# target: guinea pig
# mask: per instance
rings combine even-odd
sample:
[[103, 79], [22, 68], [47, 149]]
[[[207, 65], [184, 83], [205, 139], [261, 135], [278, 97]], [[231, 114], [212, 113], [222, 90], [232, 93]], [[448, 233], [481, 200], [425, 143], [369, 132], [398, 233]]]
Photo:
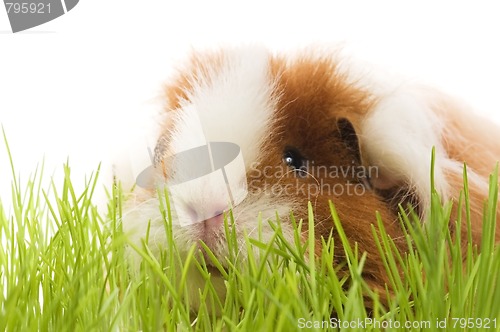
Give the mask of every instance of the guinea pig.
[[[399, 204], [411, 205], [425, 224], [431, 196], [431, 152], [435, 148], [434, 187], [443, 200], [457, 202], [462, 188], [463, 164], [467, 162], [472, 222], [472, 242], [480, 244], [483, 205], [488, 193], [488, 178], [500, 156], [499, 129], [492, 123], [476, 115], [462, 103], [438, 91], [402, 81], [392, 81], [381, 76], [371, 75], [340, 56], [338, 52], [313, 49], [290, 56], [276, 55], [261, 47], [243, 47], [212, 52], [194, 53], [165, 87], [165, 116], [154, 153], [154, 178], [169, 188], [172, 211], [172, 235], [181, 256], [202, 240], [222, 263], [228, 255], [228, 245], [225, 237], [224, 214], [232, 209], [236, 234], [242, 250], [240, 259], [245, 259], [243, 234], [256, 234], [259, 215], [262, 221], [280, 219], [284, 237], [294, 242], [290, 213], [297, 219], [307, 220], [308, 202], [312, 204], [315, 220], [316, 255], [321, 253], [321, 239], [335, 234], [329, 203], [333, 202], [348, 239], [367, 255], [363, 276], [374, 289], [383, 290], [388, 280], [369, 226], [376, 223], [376, 211], [380, 214], [387, 232], [403, 251], [406, 242], [401, 224], [398, 220]], [[149, 242], [152, 249], [165, 247], [166, 237], [156, 187], [138, 187], [123, 218], [123, 228], [137, 243], [149, 233]], [[193, 268], [187, 281], [194, 302], [205, 281]], [[274, 231], [268, 223], [262, 222], [259, 231], [264, 240], [270, 239]], [[221, 276], [214, 274], [212, 281], [222, 297], [226, 289]], [[226, 148], [231, 151], [219, 161], [203, 162], [224, 153]], [[462, 236], [464, 245], [468, 240], [465, 225]], [[500, 230], [497, 222], [496, 241], [500, 240]], [[453, 219], [458, 212], [455, 204]]]

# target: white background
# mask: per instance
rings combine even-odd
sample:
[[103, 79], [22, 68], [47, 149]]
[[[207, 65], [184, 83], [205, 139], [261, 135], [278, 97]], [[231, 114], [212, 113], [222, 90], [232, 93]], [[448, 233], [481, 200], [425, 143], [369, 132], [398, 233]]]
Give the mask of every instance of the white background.
[[[102, 162], [106, 171], [114, 163], [121, 167], [128, 165], [136, 172], [147, 165], [147, 146], [154, 143], [156, 115], [161, 110], [160, 91], [174, 65], [184, 58], [191, 48], [214, 48], [226, 45], [262, 43], [275, 50], [297, 49], [310, 44], [329, 44], [342, 43], [356, 56], [405, 75], [428, 83], [460, 97], [496, 121], [496, 111], [500, 110], [499, 91], [500, 63], [500, 10], [494, 1], [306, 1], [126, 1], [110, 0], [102, 1], [80, 0], [79, 4], [67, 14], [53, 21], [22, 33], [11, 34], [6, 11], [0, 8], [0, 121], [6, 132], [17, 170], [25, 184], [29, 174], [45, 159], [46, 177], [62, 175], [62, 164], [69, 158], [76, 183], [80, 182]], [[0, 196], [4, 202], [8, 200], [11, 179], [3, 138], [0, 142]]]

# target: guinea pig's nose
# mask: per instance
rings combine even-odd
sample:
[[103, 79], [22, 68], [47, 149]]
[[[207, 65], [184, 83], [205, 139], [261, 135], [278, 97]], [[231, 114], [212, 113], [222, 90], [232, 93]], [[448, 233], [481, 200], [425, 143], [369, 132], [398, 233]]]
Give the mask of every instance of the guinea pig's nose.
[[213, 208], [205, 207], [204, 209], [194, 208], [190, 206], [185, 209], [190, 219], [190, 224], [202, 223], [208, 225], [214, 226], [218, 226], [222, 224], [224, 219], [224, 210], [219, 208]]
[[223, 211], [219, 211], [215, 212], [214, 216], [208, 218], [203, 221], [204, 222], [206, 227], [220, 226], [223, 223], [224, 219], [224, 215]]

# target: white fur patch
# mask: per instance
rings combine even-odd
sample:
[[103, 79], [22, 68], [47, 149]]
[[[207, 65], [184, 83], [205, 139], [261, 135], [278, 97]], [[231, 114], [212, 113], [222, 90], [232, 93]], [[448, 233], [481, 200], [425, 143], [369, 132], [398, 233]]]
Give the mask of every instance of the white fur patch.
[[440, 139], [443, 125], [438, 117], [434, 114], [429, 105], [429, 98], [417, 90], [402, 86], [383, 96], [363, 123], [360, 135], [360, 142], [364, 149], [365, 157], [368, 163], [379, 167], [380, 180], [374, 179], [374, 186], [380, 188], [388, 188], [399, 183], [405, 183], [417, 193], [423, 207], [428, 207], [430, 202], [431, 189], [430, 172], [432, 147], [435, 147], [435, 154], [434, 179], [436, 189], [443, 199], [447, 201], [449, 194], [448, 184], [444, 175], [444, 169], [447, 156]]
[[[261, 143], [267, 139], [274, 113], [275, 101], [272, 96], [275, 87], [269, 71], [270, 54], [264, 49], [252, 47], [227, 51], [222, 56], [222, 61], [211, 67], [195, 70], [190, 79], [192, 88], [188, 91], [186, 100], [182, 100], [173, 120], [174, 128], [170, 140], [169, 152], [174, 155], [193, 148], [205, 145], [209, 142], [228, 142], [237, 144], [241, 150], [244, 165], [243, 174], [259, 157]], [[189, 224], [189, 220], [183, 220], [190, 215], [207, 216], [198, 221], [203, 221], [223, 210], [228, 210], [228, 196], [220, 194], [226, 190], [221, 184], [220, 177], [207, 177], [193, 180], [193, 186], [185, 186], [180, 190], [175, 192], [175, 199], [179, 201], [177, 214], [181, 219], [180, 224]], [[180, 182], [177, 178], [183, 176], [183, 170], [169, 170], [169, 183]], [[247, 183], [238, 177], [233, 183]]]
[[[178, 112], [175, 127], [175, 131], [172, 137], [172, 152], [177, 153], [199, 145], [205, 144], [202, 137], [209, 141], [224, 141], [238, 144], [242, 150], [244, 160], [247, 168], [258, 158], [260, 143], [266, 138], [275, 108], [275, 103], [272, 97], [274, 85], [269, 72], [269, 65], [270, 55], [266, 49], [253, 47], [231, 50], [224, 53], [222, 67], [196, 72], [192, 79], [193, 89], [188, 92], [188, 100], [181, 103], [182, 112]], [[192, 111], [197, 113], [199, 121], [193, 116]]]

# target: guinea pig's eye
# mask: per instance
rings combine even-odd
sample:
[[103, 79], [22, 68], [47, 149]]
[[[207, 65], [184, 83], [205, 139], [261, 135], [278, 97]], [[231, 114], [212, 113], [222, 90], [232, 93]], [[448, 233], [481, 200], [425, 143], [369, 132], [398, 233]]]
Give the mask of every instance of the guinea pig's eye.
[[293, 170], [294, 170], [297, 175], [301, 177], [307, 177], [307, 161], [296, 148], [291, 147], [287, 147], [284, 151], [283, 158], [285, 164]]

